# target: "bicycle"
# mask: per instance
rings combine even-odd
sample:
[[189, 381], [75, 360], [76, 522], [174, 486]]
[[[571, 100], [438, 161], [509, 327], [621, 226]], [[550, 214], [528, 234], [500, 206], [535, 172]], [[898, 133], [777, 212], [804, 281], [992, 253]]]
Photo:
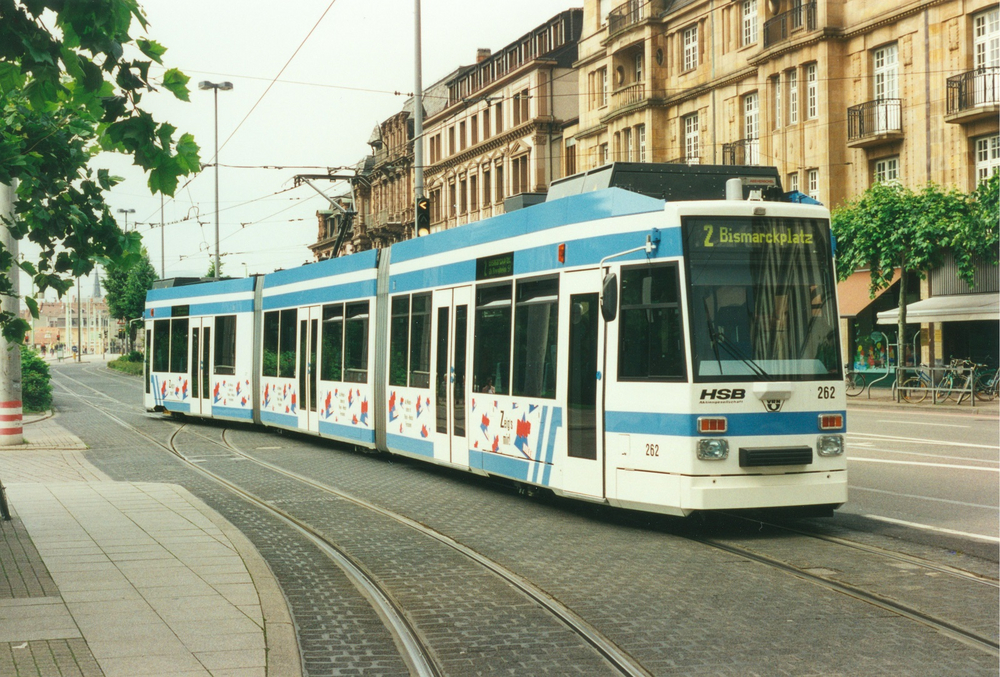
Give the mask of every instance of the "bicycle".
[[998, 396], [998, 387], [1000, 387], [1000, 370], [993, 370], [991, 371], [985, 371], [977, 377], [974, 389], [975, 397], [982, 401], [991, 401]]
[[846, 372], [845, 379], [845, 391], [847, 396], [852, 397], [859, 395], [864, 389], [866, 385], [864, 374], [860, 372], [850, 370]]
[[[932, 387], [932, 378], [922, 369], [918, 369], [913, 376], [905, 379], [903, 383], [898, 386], [901, 397], [908, 403], [919, 403], [925, 400], [929, 391]], [[924, 368], [927, 365], [919, 365]]]
[[969, 360], [957, 359], [952, 359], [947, 370], [938, 385], [940, 397], [938, 401], [946, 401], [956, 397], [959, 404], [963, 403], [971, 394], [970, 390], [972, 375], [977, 365]]

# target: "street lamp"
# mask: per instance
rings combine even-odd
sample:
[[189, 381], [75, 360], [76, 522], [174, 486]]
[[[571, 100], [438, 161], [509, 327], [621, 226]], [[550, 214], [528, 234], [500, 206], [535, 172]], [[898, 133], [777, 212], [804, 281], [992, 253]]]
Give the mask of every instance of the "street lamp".
[[218, 115], [218, 90], [228, 91], [234, 88], [231, 82], [214, 83], [207, 81], [203, 81], [198, 84], [200, 90], [214, 90], [214, 115], [215, 137], [215, 241], [214, 264], [214, 279], [218, 280], [220, 276], [219, 229], [219, 180]]
[[128, 214], [134, 214], [136, 210], [134, 209], [117, 209], [117, 213], [124, 214], [125, 216], [125, 229], [124, 227], [125, 232], [128, 232]]

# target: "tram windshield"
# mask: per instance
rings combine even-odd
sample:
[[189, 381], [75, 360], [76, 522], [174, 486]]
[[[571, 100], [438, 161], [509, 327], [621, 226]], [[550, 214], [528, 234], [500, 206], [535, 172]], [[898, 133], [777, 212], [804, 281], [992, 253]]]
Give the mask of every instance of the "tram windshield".
[[683, 222], [688, 267], [690, 324], [694, 378], [695, 382], [835, 379], [841, 377], [837, 327], [837, 312], [828, 220], [751, 217], [687, 217]]

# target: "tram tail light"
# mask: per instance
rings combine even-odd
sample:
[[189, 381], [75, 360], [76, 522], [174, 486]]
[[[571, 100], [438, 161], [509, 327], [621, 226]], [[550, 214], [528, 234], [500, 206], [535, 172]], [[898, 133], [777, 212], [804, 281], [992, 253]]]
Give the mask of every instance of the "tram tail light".
[[728, 441], [724, 439], [707, 438], [697, 440], [697, 458], [700, 460], [725, 460], [728, 456], [729, 448]]
[[843, 428], [843, 414], [821, 414], [819, 417], [819, 430], [839, 430]]
[[699, 434], [718, 434], [727, 432], [727, 419], [724, 417], [699, 417], [697, 420], [697, 426]]

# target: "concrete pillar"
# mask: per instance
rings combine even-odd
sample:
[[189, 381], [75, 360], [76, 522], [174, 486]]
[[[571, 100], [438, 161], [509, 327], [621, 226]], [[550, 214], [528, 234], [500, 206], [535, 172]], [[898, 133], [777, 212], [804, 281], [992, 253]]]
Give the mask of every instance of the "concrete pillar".
[[[20, 350], [16, 344], [11, 344], [0, 336], [0, 446], [11, 446], [23, 444], [22, 399], [22, 387]], [[19, 317], [19, 271], [14, 263], [9, 275], [12, 285], [12, 295], [0, 297], [0, 309]], [[9, 219], [13, 217], [15, 194], [15, 186], [0, 184], [0, 214]], [[18, 243], [4, 225], [0, 222], [0, 240], [16, 262], [18, 255]]]

